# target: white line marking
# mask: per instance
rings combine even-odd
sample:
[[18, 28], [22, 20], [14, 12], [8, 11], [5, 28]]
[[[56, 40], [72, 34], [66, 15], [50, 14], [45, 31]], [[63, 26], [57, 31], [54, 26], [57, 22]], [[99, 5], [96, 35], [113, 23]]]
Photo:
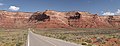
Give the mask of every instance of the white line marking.
[[[30, 32], [37, 37], [38, 37], [44, 41], [49, 43], [53, 45], [53, 46], [57, 46], [55, 44], [49, 41], [43, 39], [39, 37], [41, 35], [34, 34], [36, 33]], [[43, 36], [41, 36], [41, 37], [42, 37]]]
[[29, 44], [29, 32], [28, 34], [28, 46], [29, 46], [30, 42]]
[[43, 37], [39, 39], [41, 39], [46, 42], [47, 42], [55, 46], [58, 46], [48, 40], [44, 40], [44, 38], [45, 38], [58, 41], [70, 44], [78, 46], [84, 46], [82, 45], [71, 42], [66, 41], [54, 38], [52, 38], [40, 35], [36, 34], [32, 32], [31, 31], [32, 34], [38, 37], [41, 36], [39, 37]]
[[42, 40], [51, 44], [55, 46], [57, 46], [55, 44], [49, 41], [42, 39]]

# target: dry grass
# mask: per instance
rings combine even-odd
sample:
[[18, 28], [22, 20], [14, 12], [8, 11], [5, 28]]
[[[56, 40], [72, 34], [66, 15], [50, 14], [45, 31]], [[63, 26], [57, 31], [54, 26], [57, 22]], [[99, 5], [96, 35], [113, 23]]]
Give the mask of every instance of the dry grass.
[[[85, 28], [79, 28], [74, 30], [62, 29], [36, 29], [34, 32], [41, 35], [55, 38], [60, 39], [67, 41], [72, 42], [79, 44], [83, 44], [89, 46], [95, 45], [99, 45], [106, 44], [102, 46], [105, 46], [108, 42], [105, 40], [107, 39], [111, 38], [109, 39], [114, 39], [114, 38], [118, 40], [120, 40], [120, 30], [114, 29], [99, 29]], [[118, 42], [115, 44], [120, 45], [117, 43], [120, 43], [120, 41], [116, 41]]]
[[0, 46], [24, 46], [27, 38], [27, 31], [22, 29], [0, 29]]

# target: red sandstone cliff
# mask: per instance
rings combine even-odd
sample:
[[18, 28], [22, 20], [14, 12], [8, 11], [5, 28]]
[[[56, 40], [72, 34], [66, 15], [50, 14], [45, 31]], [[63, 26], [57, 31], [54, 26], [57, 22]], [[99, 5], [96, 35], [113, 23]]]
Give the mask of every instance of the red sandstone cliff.
[[16, 28], [17, 27], [29, 27], [44, 28], [65, 28], [69, 27], [73, 28], [71, 27], [78, 28], [120, 28], [120, 15], [110, 16], [100, 16], [96, 14], [91, 14], [87, 12], [74, 12], [76, 11], [70, 12], [60, 12], [51, 10], [47, 10], [43, 12], [28, 13], [30, 12], [14, 12], [0, 11], [0, 27]]
[[29, 18], [32, 13], [24, 12], [12, 12], [4, 11], [0, 11], [0, 27], [7, 28], [15, 28], [26, 27], [28, 25], [27, 22]]

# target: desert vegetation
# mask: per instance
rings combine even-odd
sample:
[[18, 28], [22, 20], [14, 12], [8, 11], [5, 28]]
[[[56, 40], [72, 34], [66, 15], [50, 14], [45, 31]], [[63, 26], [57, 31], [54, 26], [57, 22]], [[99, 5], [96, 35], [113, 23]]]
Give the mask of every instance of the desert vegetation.
[[21, 29], [5, 29], [1, 28], [0, 31], [0, 46], [25, 46], [25, 43], [27, 39], [27, 31], [24, 29], [25, 30]]
[[119, 46], [120, 44], [120, 30], [116, 29], [101, 29], [87, 28], [78, 28], [73, 30], [63, 29], [35, 29], [34, 33], [40, 34], [41, 35], [50, 37], [59, 39], [67, 41], [72, 42], [79, 44], [81, 44], [87, 46]]

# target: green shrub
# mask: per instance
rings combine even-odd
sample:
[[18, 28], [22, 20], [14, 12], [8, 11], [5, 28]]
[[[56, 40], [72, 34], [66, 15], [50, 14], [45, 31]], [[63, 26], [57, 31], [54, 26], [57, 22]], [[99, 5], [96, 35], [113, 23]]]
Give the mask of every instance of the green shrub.
[[88, 45], [87, 44], [86, 42], [84, 42], [80, 44], [84, 45]]

